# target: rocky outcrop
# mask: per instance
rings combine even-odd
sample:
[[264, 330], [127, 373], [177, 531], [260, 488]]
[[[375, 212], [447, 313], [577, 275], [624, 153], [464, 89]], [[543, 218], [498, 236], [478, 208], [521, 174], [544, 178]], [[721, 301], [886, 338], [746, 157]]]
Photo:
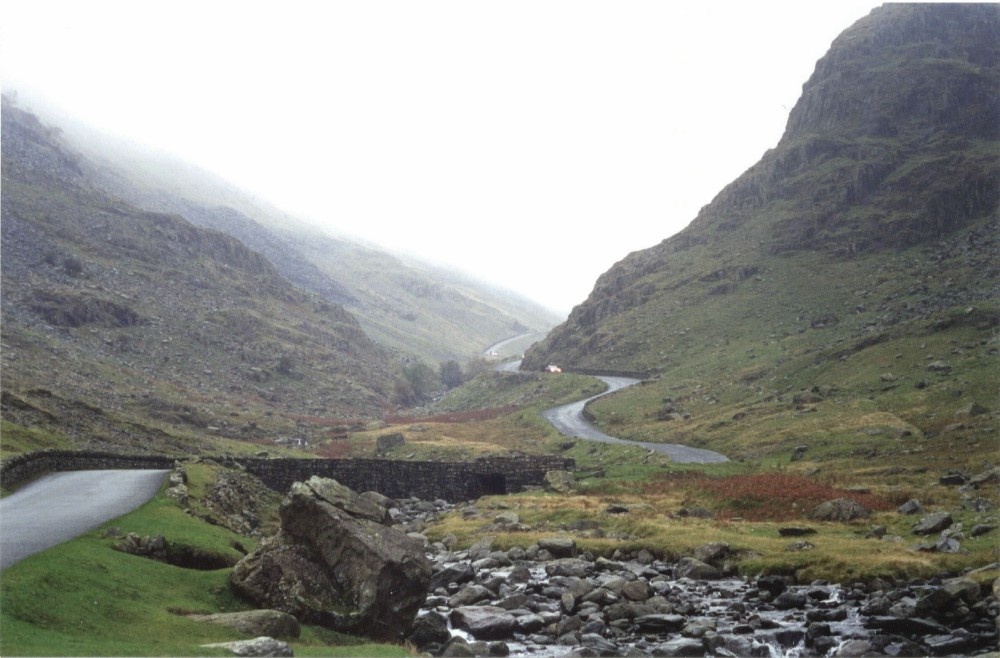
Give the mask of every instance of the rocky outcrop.
[[386, 524], [389, 511], [332, 480], [315, 477], [304, 483], [296, 483], [280, 507], [281, 530], [238, 563], [231, 576], [231, 584], [240, 595], [258, 605], [287, 612], [303, 622], [384, 641], [398, 640], [408, 630], [425, 598], [431, 575], [430, 563], [424, 555], [421, 542]]

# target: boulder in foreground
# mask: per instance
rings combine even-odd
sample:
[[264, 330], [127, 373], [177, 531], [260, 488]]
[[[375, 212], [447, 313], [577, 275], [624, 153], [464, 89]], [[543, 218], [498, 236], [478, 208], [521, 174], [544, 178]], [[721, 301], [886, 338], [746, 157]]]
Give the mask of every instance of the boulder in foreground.
[[369, 500], [332, 480], [314, 477], [304, 483], [295, 483], [280, 506], [281, 529], [277, 535], [267, 539], [235, 566], [230, 581], [239, 594], [257, 605], [287, 612], [303, 622], [383, 641], [398, 641], [405, 636], [426, 596], [431, 576], [431, 565], [424, 554], [422, 544], [383, 522], [389, 517]]

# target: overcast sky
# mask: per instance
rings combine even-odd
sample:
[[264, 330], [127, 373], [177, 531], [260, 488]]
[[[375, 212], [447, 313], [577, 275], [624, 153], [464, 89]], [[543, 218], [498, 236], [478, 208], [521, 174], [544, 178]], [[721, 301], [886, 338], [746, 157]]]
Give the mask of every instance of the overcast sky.
[[5, 0], [0, 6], [0, 58], [4, 88], [32, 89], [83, 122], [178, 155], [211, 170], [304, 219], [464, 270], [565, 313], [586, 298], [598, 276], [631, 251], [649, 247], [684, 228], [715, 195], [777, 143], [803, 85], [835, 37], [880, 3], [849, 0], [814, 2], [725, 2], [498, 0], [197, 1]]

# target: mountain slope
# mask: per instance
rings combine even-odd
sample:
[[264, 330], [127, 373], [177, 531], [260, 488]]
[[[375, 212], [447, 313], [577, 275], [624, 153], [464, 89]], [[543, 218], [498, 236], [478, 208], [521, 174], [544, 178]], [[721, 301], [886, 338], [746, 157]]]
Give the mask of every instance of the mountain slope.
[[281, 274], [296, 284], [348, 309], [372, 338], [390, 347], [433, 363], [454, 359], [463, 361], [481, 354], [486, 347], [517, 334], [545, 332], [558, 322], [559, 316], [524, 297], [475, 280], [458, 272], [392, 254], [350, 239], [333, 237], [193, 165], [88, 131], [66, 120], [67, 138], [89, 156], [84, 174], [95, 184], [141, 208], [180, 214], [194, 223], [235, 236], [251, 248], [265, 255]]
[[[687, 439], [748, 454], [754, 450], [738, 442], [739, 422], [760, 404], [787, 404], [801, 389], [834, 388], [845, 406], [868, 400], [878, 412], [890, 411], [907, 431], [932, 432], [947, 424], [953, 411], [972, 402], [994, 405], [1000, 264], [997, 241], [1000, 192], [1000, 8], [996, 5], [889, 5], [877, 9], [839, 36], [806, 84], [778, 145], [716, 197], [684, 231], [651, 248], [630, 254], [599, 278], [591, 295], [544, 341], [526, 354], [525, 367], [539, 370], [551, 362], [570, 368], [639, 371], [662, 378], [656, 385], [620, 394], [637, 405], [617, 419], [625, 432], [646, 440]], [[927, 364], [948, 359], [961, 378], [927, 375]], [[792, 421], [782, 431], [792, 440]]]
[[248, 441], [314, 437], [317, 431], [301, 424], [300, 417], [378, 418], [391, 401], [400, 363], [389, 352], [371, 340], [348, 311], [291, 285], [266, 258], [227, 234], [194, 226], [179, 215], [140, 210], [92, 186], [86, 176], [87, 160], [67, 146], [58, 132], [5, 98], [2, 117], [3, 192], [2, 207], [3, 416], [5, 421], [4, 450], [17, 450], [16, 427], [52, 432], [57, 445], [172, 451], [209, 450], [214, 436]]

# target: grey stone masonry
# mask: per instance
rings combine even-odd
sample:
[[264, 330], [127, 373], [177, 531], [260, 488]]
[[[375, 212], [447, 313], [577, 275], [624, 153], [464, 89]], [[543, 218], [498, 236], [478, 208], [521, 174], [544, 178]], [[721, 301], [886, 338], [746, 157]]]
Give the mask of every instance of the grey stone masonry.
[[[484, 495], [514, 493], [531, 486], [545, 486], [544, 473], [553, 470], [574, 470], [575, 460], [560, 457], [540, 455], [485, 457], [466, 462], [399, 461], [382, 459], [304, 459], [218, 458], [219, 463], [242, 468], [260, 478], [268, 487], [283, 493], [288, 491], [292, 483], [305, 480], [314, 475], [332, 478], [357, 491], [376, 491], [391, 498], [442, 499], [451, 502], [472, 500]], [[0, 467], [0, 486], [9, 490], [47, 473], [58, 471], [104, 469], [168, 469], [187, 456], [135, 455], [95, 452], [50, 450], [19, 455], [4, 461]]]

